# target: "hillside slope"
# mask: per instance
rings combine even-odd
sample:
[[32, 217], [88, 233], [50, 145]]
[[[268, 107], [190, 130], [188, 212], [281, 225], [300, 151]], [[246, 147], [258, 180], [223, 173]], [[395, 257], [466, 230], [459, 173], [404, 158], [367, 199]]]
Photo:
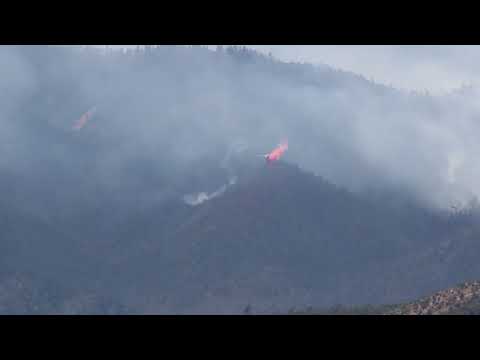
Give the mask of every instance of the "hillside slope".
[[457, 287], [438, 292], [428, 297], [403, 305], [397, 306], [393, 309], [384, 313], [387, 315], [480, 315], [480, 281], [465, 283]]
[[392, 305], [351, 307], [337, 306], [329, 309], [321, 310], [316, 310], [312, 308], [304, 310], [291, 310], [289, 314], [302, 315], [480, 315], [480, 282], [475, 281], [473, 282], [467, 282], [454, 287], [439, 291], [429, 296], [403, 304]]
[[[196, 312], [240, 312], [248, 303], [256, 312], [270, 312], [278, 309], [311, 304], [329, 306], [336, 304], [379, 304], [414, 299], [466, 275], [457, 269], [449, 269], [446, 264], [454, 259], [457, 246], [463, 249], [459, 259], [466, 259], [465, 250], [470, 251], [459, 242], [444, 250], [441, 239], [448, 239], [451, 233], [442, 229], [453, 229], [449, 221], [408, 203], [392, 202], [390, 206], [383, 198], [373, 199], [356, 195], [329, 183], [290, 164], [279, 162], [271, 165], [257, 164], [242, 175], [236, 185], [231, 187], [222, 195], [195, 207], [178, 210], [178, 217], [162, 238], [152, 237], [142, 252], [124, 257], [115, 274], [140, 266], [145, 269], [136, 275], [153, 296], [160, 296], [162, 289], [168, 289], [165, 299], [175, 311]], [[475, 275], [480, 269], [472, 261], [463, 267]]]

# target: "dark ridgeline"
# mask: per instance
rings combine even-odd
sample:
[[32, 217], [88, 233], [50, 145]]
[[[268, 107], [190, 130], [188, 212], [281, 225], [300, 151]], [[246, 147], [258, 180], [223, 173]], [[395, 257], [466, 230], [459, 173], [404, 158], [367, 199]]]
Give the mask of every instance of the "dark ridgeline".
[[[343, 93], [320, 104], [322, 117], [344, 124], [355, 120], [355, 109], [345, 105], [358, 96], [399, 109], [408, 103], [412, 110], [425, 114], [438, 114], [443, 104], [428, 96], [404, 93], [371, 82], [352, 74], [304, 64], [287, 64], [241, 47], [218, 48], [215, 52], [201, 47], [154, 47], [124, 51], [37, 46], [1, 47], [0, 65], [9, 71], [0, 88], [8, 90], [1, 101], [0, 119], [4, 130], [0, 135], [0, 313], [26, 313], [277, 312], [295, 307], [395, 303], [412, 299], [460, 282], [480, 278], [480, 266], [476, 260], [479, 228], [476, 204], [454, 214], [429, 208], [410, 187], [396, 187], [374, 169], [363, 163], [349, 144], [331, 140], [335, 133], [317, 134], [310, 113], [297, 103], [311, 89], [324, 96]], [[224, 194], [193, 208], [181, 200], [186, 193], [213, 192], [235, 175], [238, 183], [227, 188]], [[255, 154], [263, 154], [287, 134], [291, 145], [283, 161], [267, 166]], [[223, 162], [229, 146], [239, 138], [246, 139], [250, 148]], [[96, 105], [97, 111], [83, 129], [72, 131], [75, 121]], [[374, 184], [369, 192], [356, 191], [366, 184]]]

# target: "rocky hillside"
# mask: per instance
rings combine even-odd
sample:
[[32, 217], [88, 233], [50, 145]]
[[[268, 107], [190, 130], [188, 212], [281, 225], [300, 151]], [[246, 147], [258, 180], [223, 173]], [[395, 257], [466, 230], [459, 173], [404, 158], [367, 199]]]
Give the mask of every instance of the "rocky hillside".
[[437, 292], [432, 295], [410, 302], [404, 304], [375, 306], [355, 306], [351, 307], [341, 306], [335, 306], [331, 308], [323, 310], [317, 310], [310, 308], [303, 310], [298, 310], [292, 309], [289, 314], [298, 315], [480, 315], [480, 281], [466, 282], [458, 286]]
[[391, 310], [384, 312], [388, 315], [452, 315], [456, 314], [471, 315], [480, 315], [480, 281], [468, 282], [456, 287], [438, 292], [428, 297], [404, 305], [400, 305]]

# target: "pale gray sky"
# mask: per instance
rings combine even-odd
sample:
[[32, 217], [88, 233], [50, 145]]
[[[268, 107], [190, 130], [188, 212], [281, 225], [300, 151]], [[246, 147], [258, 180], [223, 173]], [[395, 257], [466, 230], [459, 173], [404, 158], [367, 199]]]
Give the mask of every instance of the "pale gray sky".
[[[265, 53], [271, 52], [273, 56], [286, 61], [298, 61], [316, 64], [323, 63], [340, 69], [354, 72], [380, 83], [410, 90], [428, 90], [434, 93], [440, 93], [461, 87], [463, 85], [475, 85], [480, 75], [480, 46], [466, 45], [245, 45]], [[207, 45], [212, 48], [216, 45]]]

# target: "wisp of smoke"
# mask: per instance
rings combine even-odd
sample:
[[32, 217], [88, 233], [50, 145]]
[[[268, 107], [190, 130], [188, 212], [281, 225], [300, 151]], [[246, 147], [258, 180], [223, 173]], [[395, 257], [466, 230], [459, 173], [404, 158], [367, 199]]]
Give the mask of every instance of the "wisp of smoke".
[[236, 184], [237, 178], [232, 176], [227, 184], [222, 185], [219, 189], [209, 194], [202, 192], [195, 194], [188, 194], [183, 197], [184, 202], [189, 205], [194, 206], [200, 205], [204, 202], [212, 199], [216, 197], [220, 196], [226, 191], [228, 187]]

